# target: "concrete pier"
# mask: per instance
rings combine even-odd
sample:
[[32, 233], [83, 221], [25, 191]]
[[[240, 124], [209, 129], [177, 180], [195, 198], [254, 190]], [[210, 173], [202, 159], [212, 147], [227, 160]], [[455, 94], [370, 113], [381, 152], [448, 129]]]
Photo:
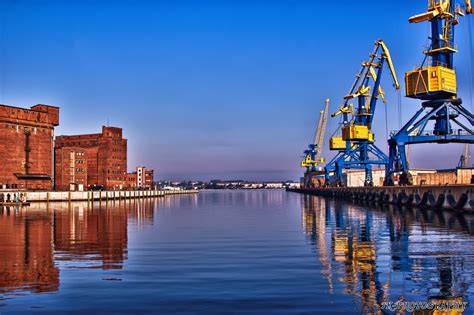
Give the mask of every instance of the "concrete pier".
[[12, 195], [15, 193], [22, 193], [25, 195], [28, 202], [44, 202], [85, 201], [92, 202], [97, 201], [120, 200], [142, 198], [163, 197], [169, 195], [192, 194], [198, 193], [198, 191], [192, 190], [173, 191], [171, 190], [140, 190], [138, 191], [84, 191], [80, 192], [76, 191], [63, 192], [53, 191], [41, 191], [37, 192], [21, 191], [0, 191], [0, 193], [4, 193], [5, 196], [8, 192]]
[[406, 186], [384, 187], [354, 187], [303, 189], [287, 189], [289, 191], [313, 195], [324, 196], [352, 200], [362, 200], [380, 204], [395, 204], [423, 208], [445, 209], [469, 212], [474, 212], [474, 185], [450, 185], [446, 186]]

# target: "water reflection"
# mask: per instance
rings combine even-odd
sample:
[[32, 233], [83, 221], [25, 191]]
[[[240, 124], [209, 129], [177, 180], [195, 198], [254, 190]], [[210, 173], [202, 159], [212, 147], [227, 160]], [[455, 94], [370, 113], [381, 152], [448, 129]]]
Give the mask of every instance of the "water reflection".
[[[249, 207], [266, 207], [270, 206], [279, 207], [283, 205], [285, 195], [281, 193], [275, 193], [270, 191], [260, 190], [244, 191], [246, 190], [230, 190], [226, 191], [223, 191], [223, 193], [201, 194], [199, 199], [193, 199], [198, 202], [200, 206], [211, 204], [225, 205], [227, 207], [240, 207], [244, 206]], [[180, 198], [174, 202], [182, 200]]]
[[[88, 211], [82, 207], [75, 207], [71, 209], [63, 211], [54, 211], [53, 221], [54, 231], [54, 242], [56, 257], [57, 260], [61, 260], [74, 262], [75, 266], [80, 266], [82, 261], [86, 261], [85, 267], [89, 268], [94, 267], [106, 269], [117, 269], [121, 268], [123, 260], [127, 259], [127, 209], [123, 207], [117, 207], [105, 209], [95, 209]], [[91, 264], [91, 262], [96, 262], [99, 264]]]
[[355, 205], [306, 195], [303, 199], [302, 216], [303, 228], [315, 250], [323, 267], [321, 272], [327, 282], [328, 292], [334, 295], [335, 280], [344, 285], [344, 293], [353, 295], [365, 313], [382, 313], [381, 302], [394, 301], [459, 301], [470, 302], [469, 298], [474, 293], [472, 272], [474, 265], [474, 258], [472, 254], [474, 243], [469, 235], [473, 234], [473, 217], [454, 213], [401, 208], [389, 206], [369, 209], [369, 205]]
[[28, 291], [37, 292], [52, 292], [58, 290], [60, 281], [59, 263], [68, 268], [85, 268], [120, 269], [127, 258], [128, 228], [129, 220], [139, 226], [153, 224], [155, 200], [151, 199], [121, 203], [95, 204], [93, 208], [88, 208], [86, 203], [75, 203], [68, 205], [58, 206], [41, 204], [18, 208], [12, 207], [0, 207], [0, 275], [0, 293]]
[[[92, 209], [81, 203], [57, 205], [34, 205], [28, 208], [0, 208], [0, 311], [24, 313], [39, 308], [48, 313], [92, 313], [104, 309], [114, 313], [211, 314], [254, 314], [381, 313], [381, 303], [389, 301], [472, 300], [474, 293], [473, 279], [474, 256], [473, 217], [449, 212], [424, 211], [392, 207], [379, 208], [287, 193], [283, 191], [224, 191], [146, 200], [96, 204]], [[306, 235], [302, 235], [301, 221]]]
[[28, 214], [22, 209], [11, 207], [0, 207], [0, 292], [19, 291], [26, 290], [34, 292], [45, 292], [56, 291], [59, 286], [59, 270], [54, 263], [52, 242], [53, 238], [53, 231], [51, 214], [37, 213], [33, 212]]

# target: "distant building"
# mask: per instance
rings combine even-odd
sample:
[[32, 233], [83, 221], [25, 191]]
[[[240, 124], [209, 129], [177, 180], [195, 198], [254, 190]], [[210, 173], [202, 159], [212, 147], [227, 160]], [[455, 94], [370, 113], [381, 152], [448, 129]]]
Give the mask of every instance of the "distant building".
[[291, 182], [286, 182], [285, 185], [286, 187], [291, 188], [300, 188], [300, 183], [298, 182], [299, 183]]
[[129, 173], [127, 175], [127, 187], [131, 189], [138, 189], [136, 188], [148, 189], [153, 188], [154, 178], [154, 170], [150, 169], [147, 169], [147, 168], [143, 166], [138, 166], [140, 167], [137, 167], [135, 172]]
[[284, 187], [284, 183], [280, 182], [267, 182], [269, 183], [265, 183], [265, 188], [272, 189], [280, 189]]
[[28, 109], [21, 108], [4, 105], [0, 105], [0, 161], [1, 165], [0, 170], [0, 188], [27, 189], [51, 189], [53, 176], [53, 147], [54, 127], [59, 125], [59, 107], [38, 104]]
[[[71, 186], [81, 184], [80, 180], [86, 172], [86, 176], [85, 189], [95, 185], [103, 185], [105, 189], [113, 190], [125, 188], [127, 181], [127, 140], [122, 138], [122, 128], [102, 126], [102, 133], [65, 136], [57, 136], [55, 144], [55, 188], [59, 190], [69, 190]], [[76, 159], [86, 162], [84, 167], [77, 167]], [[74, 159], [72, 159], [71, 152], [74, 152]], [[75, 175], [71, 175], [71, 169]], [[67, 151], [68, 157], [64, 156]]]

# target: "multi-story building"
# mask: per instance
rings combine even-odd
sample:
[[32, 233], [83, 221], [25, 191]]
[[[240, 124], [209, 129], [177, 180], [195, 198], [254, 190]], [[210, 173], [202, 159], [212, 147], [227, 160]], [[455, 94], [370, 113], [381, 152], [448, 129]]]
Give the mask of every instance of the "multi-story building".
[[87, 155], [86, 157], [87, 150], [79, 147], [62, 147], [55, 150], [55, 172], [56, 184], [55, 186], [56, 190], [78, 190], [82, 191], [87, 185]]
[[[85, 188], [93, 186], [102, 186], [106, 189], [120, 189], [125, 188], [127, 173], [127, 140], [122, 138], [122, 128], [103, 126], [101, 133], [93, 134], [62, 136], [56, 137], [55, 150], [55, 168], [56, 172], [55, 181], [55, 185], [56, 189], [68, 189], [72, 185], [79, 184], [79, 179], [83, 176], [87, 177]], [[77, 166], [76, 160], [80, 160], [85, 161], [85, 166], [81, 168]], [[64, 156], [65, 149], [69, 155], [66, 159]], [[71, 159], [71, 154], [74, 150], [74, 159]], [[71, 175], [71, 170], [74, 170], [74, 176]], [[76, 153], [83, 153], [83, 155], [76, 155]]]
[[135, 172], [129, 173], [127, 175], [127, 187], [131, 189], [138, 189], [136, 188], [148, 189], [153, 188], [154, 173], [154, 169], [148, 169], [144, 166], [140, 166], [138, 167], [137, 167]]
[[0, 105], [0, 188], [27, 189], [51, 189], [53, 176], [53, 149], [54, 127], [59, 125], [59, 107], [39, 104], [27, 109], [4, 105]]

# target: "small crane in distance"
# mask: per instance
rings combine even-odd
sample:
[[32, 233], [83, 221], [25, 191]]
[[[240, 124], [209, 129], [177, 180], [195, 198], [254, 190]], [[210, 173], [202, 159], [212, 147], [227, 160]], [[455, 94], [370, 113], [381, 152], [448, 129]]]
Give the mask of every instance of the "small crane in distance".
[[319, 118], [315, 134], [312, 143], [308, 145], [308, 149], [304, 150], [304, 157], [301, 163], [301, 167], [306, 168], [306, 173], [315, 171], [317, 170], [317, 166], [325, 162], [325, 159], [321, 157], [324, 140], [325, 132], [327, 123], [329, 103], [329, 99], [326, 99], [325, 105], [323, 109], [319, 114]]

